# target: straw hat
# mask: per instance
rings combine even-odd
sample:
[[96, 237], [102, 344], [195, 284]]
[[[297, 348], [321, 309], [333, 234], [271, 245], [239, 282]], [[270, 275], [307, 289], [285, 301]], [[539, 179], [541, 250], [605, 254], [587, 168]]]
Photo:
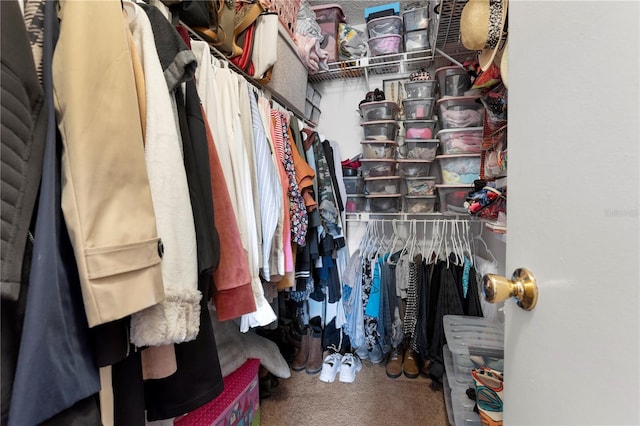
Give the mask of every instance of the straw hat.
[[467, 49], [472, 50], [481, 51], [478, 58], [481, 69], [486, 71], [494, 59], [502, 38], [505, 26], [508, 6], [508, 0], [469, 0], [464, 7], [461, 14], [460, 23], [461, 39], [462, 43]]

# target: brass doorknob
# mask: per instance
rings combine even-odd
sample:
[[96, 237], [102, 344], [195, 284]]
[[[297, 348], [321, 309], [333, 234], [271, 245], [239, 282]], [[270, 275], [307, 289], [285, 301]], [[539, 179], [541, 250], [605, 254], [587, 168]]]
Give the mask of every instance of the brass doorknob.
[[495, 303], [507, 300], [511, 297], [516, 297], [518, 306], [528, 311], [534, 308], [538, 299], [538, 290], [535, 278], [531, 272], [525, 268], [519, 268], [514, 271], [511, 280], [501, 276], [492, 274], [487, 274], [483, 276], [483, 290], [487, 301], [491, 303]]

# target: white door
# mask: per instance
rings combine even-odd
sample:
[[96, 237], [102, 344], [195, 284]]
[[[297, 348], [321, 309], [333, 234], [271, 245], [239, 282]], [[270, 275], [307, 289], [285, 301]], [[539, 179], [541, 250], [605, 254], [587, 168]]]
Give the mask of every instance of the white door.
[[509, 202], [506, 270], [509, 275], [516, 267], [528, 267], [538, 279], [539, 302], [533, 311], [525, 312], [510, 301], [506, 305], [504, 425], [601, 425], [640, 424], [640, 366], [639, 187], [640, 100], [639, 85], [639, 3], [635, 1], [511, 1], [509, 5]]

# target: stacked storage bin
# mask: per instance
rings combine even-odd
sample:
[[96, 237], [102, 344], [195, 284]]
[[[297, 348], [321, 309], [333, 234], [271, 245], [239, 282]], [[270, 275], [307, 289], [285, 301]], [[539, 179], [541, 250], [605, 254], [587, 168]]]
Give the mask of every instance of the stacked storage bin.
[[321, 34], [324, 38], [323, 43], [324, 48], [328, 53], [328, 62], [337, 62], [339, 57], [339, 39], [338, 32], [339, 24], [346, 22], [344, 13], [342, 7], [338, 4], [327, 4], [312, 6], [311, 9], [316, 13], [316, 20], [321, 29]]
[[399, 108], [394, 101], [382, 101], [362, 103], [360, 109], [364, 134], [364, 139], [361, 143], [362, 149], [361, 169], [364, 180], [364, 191], [369, 202], [369, 210], [373, 213], [394, 213], [400, 211], [401, 198], [400, 189], [400, 178], [396, 173], [396, 140], [398, 133], [398, 127], [397, 119]]
[[402, 101], [405, 121], [403, 122], [404, 134], [398, 150], [398, 169], [404, 183], [404, 189], [403, 212], [408, 213], [434, 213], [436, 197], [434, 190], [436, 179], [432, 174], [432, 163], [435, 159], [439, 141], [434, 138], [436, 127], [436, 122], [433, 117], [436, 84], [435, 80], [427, 79], [418, 79], [405, 83], [406, 98]]
[[407, 10], [404, 11], [402, 19], [404, 24], [404, 46], [405, 52], [419, 51], [428, 49], [430, 47], [429, 40], [429, 30], [428, 26], [429, 18], [429, 7], [421, 7]]
[[322, 96], [318, 90], [309, 82], [307, 82], [306, 94], [305, 107], [305, 117], [314, 123], [318, 123], [321, 112], [320, 107], [320, 103]]
[[474, 181], [479, 178], [482, 143], [484, 109], [477, 96], [465, 96], [471, 85], [470, 77], [465, 69], [453, 66], [440, 68], [436, 72], [441, 98], [435, 103], [441, 129], [437, 134], [440, 144], [442, 154], [436, 157], [440, 170], [441, 184], [437, 185], [440, 204], [440, 211], [445, 214], [467, 214], [467, 209], [463, 206], [468, 194], [472, 189]]
[[400, 16], [392, 15], [372, 19], [367, 22], [367, 28], [369, 39], [368, 41], [370, 56], [376, 56], [401, 53], [403, 50], [403, 41], [402, 37], [403, 31], [403, 21]]

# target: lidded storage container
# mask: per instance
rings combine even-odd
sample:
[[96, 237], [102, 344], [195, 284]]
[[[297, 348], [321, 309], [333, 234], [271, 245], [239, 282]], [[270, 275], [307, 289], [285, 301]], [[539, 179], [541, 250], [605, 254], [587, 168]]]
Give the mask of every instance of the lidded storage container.
[[469, 193], [473, 188], [473, 185], [455, 185], [437, 184], [436, 186], [440, 203], [440, 211], [445, 214], [469, 214], [464, 204]]
[[428, 28], [428, 22], [429, 12], [428, 7], [422, 7], [420, 8], [416, 8], [404, 11], [403, 13], [404, 31], [413, 31]]
[[404, 122], [405, 136], [406, 139], [432, 139], [434, 135], [434, 131], [437, 123], [433, 120], [409, 120]]
[[394, 176], [396, 171], [396, 160], [388, 160], [360, 159], [361, 164], [360, 169], [364, 177], [373, 177], [390, 176]]
[[369, 38], [373, 38], [388, 35], [402, 35], [402, 26], [403, 22], [401, 17], [393, 15], [395, 16], [387, 16], [374, 19], [367, 22], [367, 27]]
[[365, 141], [361, 142], [362, 148], [363, 158], [368, 159], [394, 159], [396, 152], [396, 143], [393, 141], [376, 141], [372, 140], [370, 141]]
[[401, 53], [403, 45], [402, 40], [402, 36], [394, 34], [389, 34], [387, 35], [371, 38], [368, 41], [369, 49], [371, 53], [371, 56], [378, 56], [390, 54], [394, 54]]
[[462, 154], [481, 153], [483, 141], [483, 127], [473, 127], [471, 128], [449, 129], [443, 129], [438, 132], [437, 135], [441, 143], [443, 154]]
[[438, 79], [440, 90], [440, 94], [442, 97], [447, 96], [464, 96], [465, 92], [471, 88], [471, 78], [466, 69], [456, 66], [451, 66], [447, 67], [443, 67], [436, 70], [435, 75], [437, 81]]
[[404, 83], [404, 87], [406, 94], [407, 99], [422, 98], [430, 98], [434, 97], [436, 90], [437, 80], [417, 80], [415, 81], [411, 81]]
[[403, 107], [406, 120], [410, 120], [431, 119], [433, 113], [433, 109], [435, 101], [435, 98], [432, 97], [428, 98], [421, 98], [403, 99]]
[[328, 42], [324, 48], [328, 53], [328, 62], [334, 62], [338, 61], [339, 42], [338, 29], [339, 24], [345, 22], [345, 15], [340, 5], [336, 4], [323, 4], [325, 5], [312, 6], [311, 9], [316, 13], [316, 20], [321, 29], [322, 36], [327, 38]]
[[398, 132], [399, 126], [395, 120], [380, 120], [378, 121], [374, 121], [361, 123], [364, 130], [364, 134], [365, 140], [395, 141]]
[[391, 194], [396, 194], [400, 192], [401, 176], [389, 176], [387, 177], [371, 177], [365, 178], [365, 193], [370, 195]]
[[387, 194], [383, 195], [367, 195], [366, 197], [369, 201], [369, 209], [371, 213], [396, 213], [400, 211], [401, 205], [401, 194]]
[[440, 119], [441, 127], [444, 129], [461, 128], [476, 127], [482, 127], [484, 120], [484, 108], [482, 104], [477, 101], [479, 97], [471, 96], [464, 96], [460, 97], [452, 97], [442, 98], [437, 101], [438, 111], [438, 115]]
[[363, 122], [367, 122], [381, 120], [396, 120], [398, 115], [399, 109], [398, 104], [392, 101], [378, 101], [374, 102], [369, 102], [360, 104], [360, 110]]
[[436, 177], [432, 176], [428, 176], [426, 177], [405, 177], [406, 195], [411, 196], [428, 196], [435, 195], [435, 187]]
[[458, 184], [473, 184], [473, 182], [479, 178], [481, 158], [481, 154], [457, 154], [455, 155], [442, 155], [435, 157], [439, 162], [441, 170], [443, 184], [457, 185]]
[[429, 176], [430, 171], [432, 162], [423, 160], [397, 160], [399, 174], [404, 177], [424, 177]]
[[397, 152], [398, 159], [415, 159], [431, 161], [435, 159], [439, 143], [439, 139], [405, 139], [402, 145], [399, 145]]
[[364, 181], [362, 177], [358, 176], [343, 176], [343, 181], [345, 186], [345, 190], [347, 194], [362, 194], [364, 190]]
[[347, 201], [345, 207], [345, 211], [348, 213], [352, 213], [363, 212], [367, 210], [367, 199], [364, 194], [347, 194]]
[[428, 30], [424, 29], [425, 30], [420, 30], [405, 32], [404, 36], [404, 40], [405, 52], [419, 51], [428, 49], [430, 47], [429, 40], [429, 35]]
[[437, 197], [435, 195], [427, 196], [410, 196], [408, 195], [404, 197], [404, 202], [403, 211], [407, 213], [430, 213], [434, 212], [435, 208], [435, 202]]

